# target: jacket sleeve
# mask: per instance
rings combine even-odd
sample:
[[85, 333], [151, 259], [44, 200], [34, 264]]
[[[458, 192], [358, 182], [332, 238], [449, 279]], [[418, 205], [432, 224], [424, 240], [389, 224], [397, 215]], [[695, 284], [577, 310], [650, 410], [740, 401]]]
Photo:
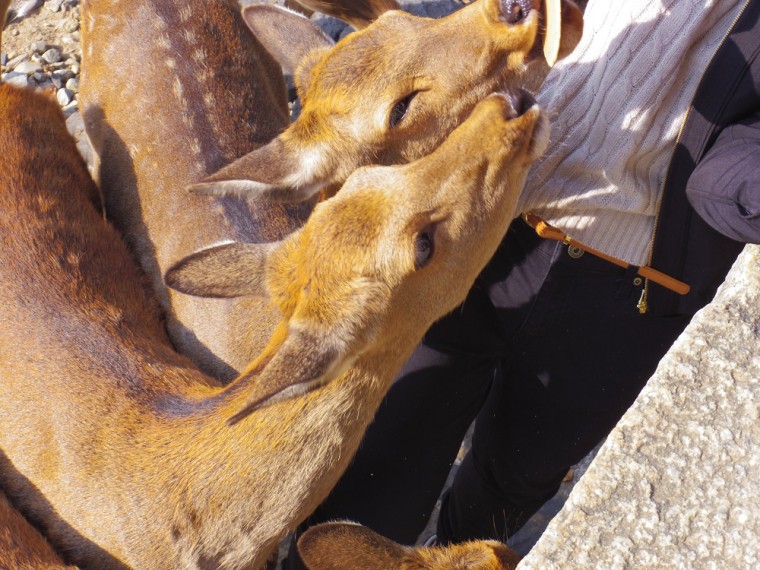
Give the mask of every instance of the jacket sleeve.
[[741, 242], [760, 243], [760, 111], [745, 120], [726, 127], [721, 133], [690, 176], [686, 190], [689, 201], [696, 211], [710, 226], [730, 238]]

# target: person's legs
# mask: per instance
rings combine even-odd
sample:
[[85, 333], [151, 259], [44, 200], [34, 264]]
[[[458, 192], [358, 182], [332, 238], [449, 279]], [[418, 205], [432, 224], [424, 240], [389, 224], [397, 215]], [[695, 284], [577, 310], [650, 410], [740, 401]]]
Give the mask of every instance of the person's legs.
[[375, 422], [369, 427], [362, 444], [362, 452], [357, 454], [350, 468], [327, 499], [308, 520], [310, 524], [338, 516], [362, 523], [387, 537], [402, 543], [413, 543], [427, 522], [466, 432], [483, 403], [493, 378], [493, 360], [441, 353], [423, 345], [417, 350], [384, 402]]
[[[472, 450], [463, 462], [443, 504], [437, 531], [442, 542], [484, 538], [504, 539], [515, 532], [556, 492], [567, 469], [587, 454], [611, 430], [639, 392], [670, 345], [687, 324], [689, 317], [653, 317], [639, 314], [636, 307], [642, 288], [633, 271], [619, 269], [587, 254], [578, 259], [571, 258], [562, 247], [539, 293], [533, 300], [529, 318], [513, 336], [494, 388], [477, 419]], [[499, 281], [491, 287], [491, 300], [510, 314], [515, 303], [507, 281]]]

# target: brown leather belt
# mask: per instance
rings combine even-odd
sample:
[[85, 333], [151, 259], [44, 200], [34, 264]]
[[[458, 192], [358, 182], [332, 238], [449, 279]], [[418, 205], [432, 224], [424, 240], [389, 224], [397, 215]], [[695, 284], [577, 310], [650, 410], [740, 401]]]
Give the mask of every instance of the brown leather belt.
[[[522, 214], [524, 221], [533, 228], [540, 237], [560, 241], [565, 245], [572, 246], [623, 268], [627, 269], [633, 265], [582, 244], [569, 236], [559, 229], [550, 225], [538, 216], [530, 212]], [[648, 266], [639, 266], [636, 273], [640, 276], [679, 294], [684, 295], [688, 293], [690, 289], [689, 285], [670, 276]]]

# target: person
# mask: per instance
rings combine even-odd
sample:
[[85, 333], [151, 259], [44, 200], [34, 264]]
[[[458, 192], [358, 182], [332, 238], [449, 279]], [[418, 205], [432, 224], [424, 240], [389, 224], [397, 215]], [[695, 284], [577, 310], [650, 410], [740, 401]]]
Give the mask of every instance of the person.
[[[760, 0], [639, 0], [628, 2], [590, 1], [586, 7], [584, 36], [573, 54], [551, 71], [538, 97], [553, 119], [551, 147], [531, 171], [519, 207], [532, 211], [587, 245], [633, 264], [627, 270], [560, 242], [542, 239], [520, 217], [512, 223], [502, 244], [461, 307], [433, 326], [393, 385], [349, 470], [306, 525], [337, 518], [357, 521], [398, 542], [413, 544], [425, 526], [469, 425], [475, 420], [472, 444], [444, 497], [437, 525], [437, 541], [443, 543], [485, 538], [508, 539], [557, 491], [569, 468], [583, 458], [606, 436], [639, 393], [660, 360], [695, 312], [710, 301], [745, 242], [760, 242]], [[636, 266], [646, 264], [689, 284], [691, 292], [682, 296], [639, 277]], [[300, 567], [292, 554], [287, 567]]]

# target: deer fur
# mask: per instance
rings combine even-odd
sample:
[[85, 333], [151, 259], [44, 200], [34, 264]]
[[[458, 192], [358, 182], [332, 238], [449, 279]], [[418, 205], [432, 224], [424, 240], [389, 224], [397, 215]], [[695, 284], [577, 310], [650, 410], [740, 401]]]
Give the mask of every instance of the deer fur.
[[10, 570], [76, 570], [76, 567], [66, 565], [58, 556], [47, 542], [8, 501], [4, 494], [0, 490], [0, 568]]
[[[88, 568], [261, 568], [282, 536], [300, 522], [321, 502], [347, 465], [393, 377], [429, 325], [460, 302], [502, 238], [530, 163], [546, 146], [547, 121], [528, 97], [496, 95], [485, 99], [435, 153], [407, 166], [366, 168], [354, 173], [337, 196], [319, 205], [302, 228], [273, 243], [218, 246], [195, 254], [172, 270], [166, 279], [192, 293], [215, 294], [217, 280], [238, 292], [269, 298], [279, 317], [268, 345], [237, 379], [225, 387], [175, 352], [166, 334], [154, 294], [126, 244], [103, 217], [100, 196], [53, 100], [0, 84], [0, 268], [0, 486], [20, 513], [40, 530], [66, 561]], [[240, 318], [255, 328], [260, 315], [252, 313]], [[148, 143], [134, 155], [151, 155]]]
[[497, 541], [472, 541], [448, 546], [414, 547], [400, 545], [363, 526], [348, 522], [329, 522], [310, 527], [298, 538], [298, 552], [309, 570], [442, 570], [514, 570], [519, 562], [519, 555], [502, 543]]
[[[394, 11], [335, 46], [311, 21], [291, 12], [264, 5], [246, 6], [242, 17], [234, 0], [210, 0], [200, 5], [174, 0], [82, 0], [83, 63], [79, 97], [88, 135], [99, 158], [98, 177], [109, 218], [128, 240], [157, 293], [173, 344], [208, 373], [228, 382], [264, 348], [278, 320], [272, 304], [256, 297], [201, 299], [167, 289], [161, 278], [174, 261], [219, 242], [275, 242], [303, 224], [315, 200], [306, 198], [323, 188], [332, 193], [354, 169], [364, 164], [407, 162], [428, 153], [488, 94], [507, 84], [521, 84], [536, 63], [525, 65], [540, 33], [537, 12], [514, 27], [501, 21], [497, 0], [483, 0], [441, 20], [429, 20]], [[270, 54], [278, 55], [283, 69], [295, 74], [305, 111], [289, 128], [282, 71]], [[397, 100], [418, 89], [426, 91], [415, 98], [405, 125], [391, 131], [383, 125]], [[328, 2], [336, 11], [373, 6], [373, 17], [393, 2]], [[564, 35], [568, 51], [580, 35], [579, 18], [568, 17]], [[300, 205], [278, 204], [256, 200], [262, 194], [308, 200]], [[204, 192], [243, 194], [211, 197], [187, 194], [187, 185]], [[156, 62], [134, 75], [133, 60]], [[332, 10], [320, 1], [320, 10]]]
[[324, 13], [343, 20], [358, 29], [366, 27], [386, 11], [402, 9], [396, 0], [299, 0], [289, 1], [285, 4], [292, 9], [297, 6], [308, 15], [316, 11]]

